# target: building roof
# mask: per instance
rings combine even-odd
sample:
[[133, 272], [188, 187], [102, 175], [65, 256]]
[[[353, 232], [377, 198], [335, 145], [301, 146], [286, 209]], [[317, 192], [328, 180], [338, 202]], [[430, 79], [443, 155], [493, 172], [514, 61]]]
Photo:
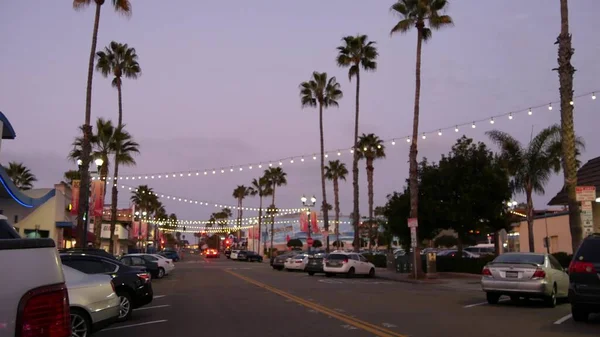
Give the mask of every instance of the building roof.
[[52, 189], [47, 192], [43, 195], [39, 197], [35, 198], [27, 195], [14, 185], [11, 179], [6, 172], [4, 168], [0, 164], [0, 183], [3, 187], [0, 187], [0, 198], [11, 198], [23, 207], [30, 208], [36, 207], [41, 205], [51, 198], [55, 196], [56, 189]]
[[5, 115], [0, 111], [0, 120], [3, 124], [2, 137], [2, 139], [15, 139], [16, 135], [14, 129], [9, 121]]
[[[600, 188], [600, 157], [597, 157], [590, 160], [579, 169], [577, 173], [577, 186], [595, 186], [597, 193]], [[548, 205], [567, 205], [567, 196], [564, 185], [560, 192], [558, 192], [556, 196], [551, 199]]]

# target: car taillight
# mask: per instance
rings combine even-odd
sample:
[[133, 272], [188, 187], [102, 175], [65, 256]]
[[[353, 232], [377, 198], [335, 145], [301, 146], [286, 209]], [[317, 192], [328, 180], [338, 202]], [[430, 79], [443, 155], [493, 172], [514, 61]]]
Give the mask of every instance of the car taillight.
[[492, 274], [489, 268], [485, 267], [484, 267], [482, 271], [482, 275], [487, 276], [492, 276]]
[[71, 327], [68, 294], [65, 284], [59, 284], [57, 285], [47, 286], [34, 289], [25, 294], [20, 301], [16, 324], [17, 330], [15, 335], [18, 337], [67, 337], [71, 336]]
[[579, 261], [572, 261], [569, 266], [569, 272], [570, 274], [575, 273], [596, 273], [595, 267], [592, 263]]
[[348, 258], [346, 258], [341, 262], [346, 263], [348, 263], [349, 259], [348, 261]]
[[167, 260], [166, 263], [169, 264], [170, 264], [170, 261]]
[[532, 277], [533, 278], [545, 278], [546, 274], [542, 269], [537, 269], [534, 273]]
[[151, 278], [149, 273], [138, 273], [137, 276], [146, 283], [150, 281]]

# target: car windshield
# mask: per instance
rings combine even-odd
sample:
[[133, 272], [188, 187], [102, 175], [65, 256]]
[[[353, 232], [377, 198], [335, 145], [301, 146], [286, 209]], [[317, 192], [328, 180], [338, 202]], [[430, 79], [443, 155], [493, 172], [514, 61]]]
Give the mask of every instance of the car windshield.
[[330, 254], [327, 259], [330, 260], [344, 260], [348, 258], [346, 255], [342, 254]]
[[499, 263], [522, 264], [537, 264], [539, 265], [544, 264], [544, 255], [532, 254], [503, 254], [494, 259], [492, 263]]
[[598, 263], [600, 262], [600, 240], [596, 239], [590, 239], [583, 242], [576, 254], [575, 258], [579, 261], [583, 261], [587, 262]]

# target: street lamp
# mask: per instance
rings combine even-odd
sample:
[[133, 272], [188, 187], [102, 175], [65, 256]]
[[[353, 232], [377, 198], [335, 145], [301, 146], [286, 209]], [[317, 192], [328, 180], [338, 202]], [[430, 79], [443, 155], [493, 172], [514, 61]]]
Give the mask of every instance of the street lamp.
[[[82, 230], [80, 234], [81, 238], [81, 247], [86, 247], [88, 243], [87, 242], [87, 236], [89, 223], [88, 222], [89, 206], [90, 208], [89, 201], [89, 195], [91, 186], [88, 186], [88, 188], [83, 190], [85, 203], [84, 207], [85, 211], [83, 215], [83, 226]], [[97, 167], [97, 171], [90, 171], [90, 173], [94, 173], [98, 174], [102, 165], [104, 164], [103, 158], [98, 158], [94, 161]], [[77, 162], [81, 174], [83, 162], [81, 159], [78, 159]]]
[[[307, 229], [308, 239], [311, 239], [311, 213], [309, 208], [311, 208], [315, 206], [317, 200], [315, 196], [313, 195], [310, 199], [310, 203], [307, 198], [303, 195], [301, 198], [301, 201], [304, 207], [307, 207], [307, 211], [308, 221]], [[312, 247], [309, 244], [308, 250], [310, 254], [310, 252]]]

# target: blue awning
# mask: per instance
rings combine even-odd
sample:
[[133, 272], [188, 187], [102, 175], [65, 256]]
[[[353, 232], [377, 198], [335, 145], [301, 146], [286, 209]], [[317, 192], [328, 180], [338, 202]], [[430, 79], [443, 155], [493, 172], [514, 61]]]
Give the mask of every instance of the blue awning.
[[56, 189], [52, 189], [45, 195], [39, 198], [33, 198], [26, 195], [18, 188], [14, 184], [11, 179], [6, 172], [4, 168], [0, 164], [0, 183], [3, 187], [0, 187], [0, 197], [10, 197], [23, 207], [31, 208], [39, 206], [43, 204], [51, 198], [55, 196]]
[[75, 227], [75, 224], [73, 222], [69, 221], [57, 221], [55, 222], [56, 228], [71, 228]]

